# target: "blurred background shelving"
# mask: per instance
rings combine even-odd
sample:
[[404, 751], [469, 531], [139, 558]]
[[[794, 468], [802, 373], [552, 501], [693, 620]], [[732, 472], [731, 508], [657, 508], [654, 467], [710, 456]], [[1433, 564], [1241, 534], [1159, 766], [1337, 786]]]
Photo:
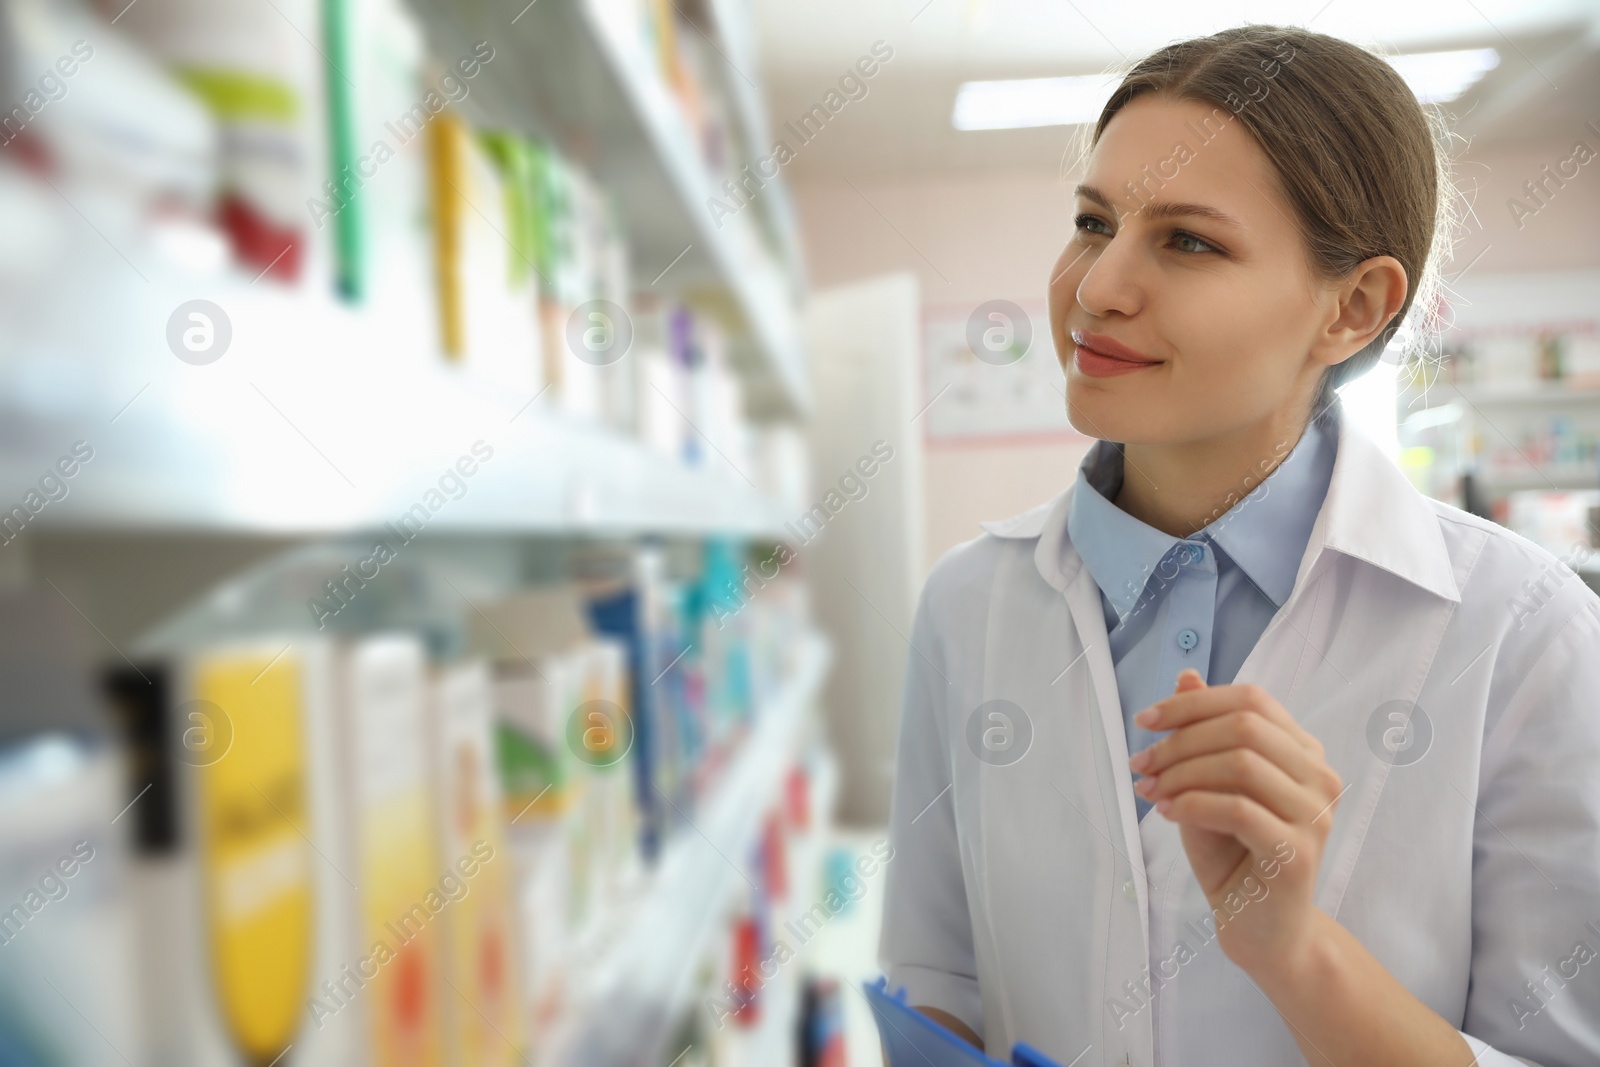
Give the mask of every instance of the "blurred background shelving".
[[[462, 446], [446, 432], [502, 437], [517, 490], [450, 522], [537, 531], [569, 527], [772, 531], [777, 486], [741, 437], [780, 438], [806, 406], [797, 299], [803, 293], [781, 181], [720, 227], [707, 210], [716, 165], [732, 174], [741, 137], [682, 63], [663, 73], [642, 48], [652, 22], [642, 10], [568, 3], [528, 9], [513, 26], [509, 7], [427, 9], [427, 33], [398, 6], [376, 8], [394, 23], [417, 101], [430, 92], [425, 55], [474, 55], [467, 37], [499, 48], [464, 87], [460, 110], [478, 130], [524, 130], [559, 161], [567, 150], [586, 153], [585, 170], [559, 162], [519, 194], [563, 232], [512, 236], [516, 208], [496, 212], [515, 184], [488, 173], [456, 209], [461, 257], [506, 257], [514, 281], [492, 297], [435, 295], [424, 252], [431, 236], [414, 217], [429, 210], [417, 133], [381, 178], [411, 194], [350, 199], [366, 215], [348, 242], [296, 199], [297, 219], [252, 218], [219, 236], [201, 211], [174, 215], [173, 199], [215, 184], [224, 198], [236, 189], [226, 144], [261, 132], [220, 123], [198, 141], [210, 168], [161, 141], [155, 127], [176, 112], [204, 131], [203, 117], [174, 103], [175, 81], [125, 41], [102, 42], [134, 89], [168, 108], [111, 133], [140, 140], [179, 176], [141, 198], [128, 196], [112, 217], [125, 225], [90, 223], [77, 206], [115, 198], [105, 174], [71, 170], [96, 128], [127, 118], [88, 100], [64, 148], [40, 134], [38, 175], [7, 175], [10, 208], [22, 229], [1, 399], [18, 430], [3, 460], [18, 471], [50, 465], [53, 441], [87, 434], [119, 444], [104, 453], [127, 463], [43, 516], [42, 524], [323, 532], [371, 524], [409, 490], [344, 473], [335, 457], [353, 436], [364, 452], [386, 456], [380, 476]], [[564, 322], [518, 323], [505, 305], [528, 299], [552, 318], [591, 298], [626, 306], [632, 293], [657, 302], [651, 338], [639, 307], [633, 344], [652, 345], [675, 363], [660, 380], [623, 380], [639, 360], [588, 366], [561, 352]], [[200, 377], [163, 350], [164, 314], [197, 297], [218, 305], [232, 330], [227, 352]], [[305, 481], [293, 490], [239, 500], [215, 491], [239, 463], [256, 468], [305, 461]], [[299, 153], [298, 192], [317, 193], [325, 129], [307, 117], [270, 147]], [[19, 34], [25, 56], [46, 66], [77, 32], [114, 35], [79, 16]], [[180, 3], [119, 19], [176, 53], [194, 46], [164, 22], [192, 16]], [[727, 475], [739, 486], [685, 476], [637, 445], [650, 432], [666, 458]], [[357, 108], [366, 134], [391, 141], [408, 96], [387, 113]], [[313, 35], [316, 5], [288, 6], [276, 36]], [[444, 319], [484, 311], [480, 335], [452, 342]], [[29, 251], [45, 252], [83, 286], [59, 288]], [[340, 300], [327, 277], [359, 274], [362, 296]], [[692, 124], [668, 74], [708, 110]], [[428, 176], [458, 193], [471, 166]], [[234, 389], [258, 394], [253, 410], [224, 406]], [[598, 434], [562, 413], [590, 416], [618, 433]], [[249, 31], [212, 15], [217, 36]], [[458, 290], [479, 281], [470, 263], [459, 269]], [[669, 408], [647, 428], [639, 405]], [[718, 402], [696, 409], [689, 392], [716, 394]], [[299, 456], [286, 454], [284, 434], [303, 438]], [[328, 86], [348, 80], [329, 58]], [[217, 245], [221, 235], [234, 238], [232, 263]], [[296, 115], [318, 103], [311, 88]], [[118, 160], [132, 174], [145, 159]], [[266, 217], [282, 204], [251, 205]], [[478, 214], [488, 232], [469, 234]]]
[[442, 50], [467, 55], [473, 42], [502, 34], [510, 62], [487, 71], [485, 93], [473, 107], [487, 125], [515, 127], [557, 143], [584, 161], [615, 195], [629, 240], [634, 284], [643, 291], [670, 276], [673, 290], [706, 291], [707, 299], [732, 310], [744, 335], [734, 349], [749, 377], [752, 406], [765, 413], [798, 414], [806, 409], [808, 388], [799, 344], [795, 306], [801, 273], [795, 221], [781, 180], [754, 196], [751, 212], [722, 217], [711, 211], [714, 197], [730, 202], [723, 183], [741, 181], [740, 170], [755, 161], [757, 148], [768, 145], [757, 82], [757, 66], [739, 4], [669, 5], [676, 18], [641, 19], [642, 5], [614, 0], [522, 7], [508, 3], [475, 8], [437, 0], [417, 0], [416, 6]]
[[1592, 272], [1562, 272], [1464, 280], [1453, 300], [1449, 326], [1431, 357], [1410, 367], [1399, 383], [1396, 403], [1400, 463], [1422, 491], [1508, 526], [1549, 550], [1592, 586], [1600, 585], [1600, 563], [1595, 548], [1600, 527], [1600, 322], [1594, 315], [1600, 303], [1600, 275]]
[[817, 710], [833, 653], [809, 612], [804, 567], [772, 565], [809, 493], [803, 423], [812, 401], [801, 313], [806, 291], [793, 204], [776, 176], [729, 200], [768, 135], [749, 10], [739, 3], [293, 1], [269, 3], [0, 3], [0, 72], [21, 108], [6, 118], [1, 169], [0, 479], [18, 498], [0, 520], [8, 679], [23, 679], [0, 737], [0, 806], [32, 827], [5, 842], [8, 901], [77, 838], [95, 859], [74, 867], [69, 921], [8, 924], [0, 987], [0, 1047], [7, 1062], [197, 1064], [798, 1063], [808, 974], [796, 964], [768, 984], [748, 978], [783, 908], [822, 895], [838, 774]]

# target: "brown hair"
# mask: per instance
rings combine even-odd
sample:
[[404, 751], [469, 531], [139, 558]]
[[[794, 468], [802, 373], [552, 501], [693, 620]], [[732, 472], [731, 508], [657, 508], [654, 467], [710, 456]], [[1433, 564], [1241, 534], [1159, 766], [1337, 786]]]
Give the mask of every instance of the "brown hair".
[[1143, 58], [1128, 72], [1103, 109], [1087, 146], [1092, 149], [1115, 114], [1140, 94], [1154, 93], [1216, 105], [1244, 122], [1276, 170], [1280, 195], [1293, 207], [1313, 275], [1331, 282], [1345, 277], [1369, 256], [1391, 255], [1405, 268], [1408, 290], [1402, 307], [1366, 347], [1324, 373], [1311, 411], [1322, 413], [1335, 399], [1334, 389], [1364, 373], [1379, 360], [1415, 302], [1418, 313], [1398, 341], [1417, 352], [1416, 337], [1437, 335], [1438, 262], [1445, 253], [1452, 222], [1447, 129], [1439, 110], [1422, 106], [1397, 71], [1380, 56], [1345, 40], [1295, 27], [1248, 25], [1168, 45]]

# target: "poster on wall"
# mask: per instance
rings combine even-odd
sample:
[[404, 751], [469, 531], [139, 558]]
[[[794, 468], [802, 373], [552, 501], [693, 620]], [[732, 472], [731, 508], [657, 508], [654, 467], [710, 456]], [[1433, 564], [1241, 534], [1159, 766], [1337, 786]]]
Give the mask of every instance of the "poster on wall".
[[923, 310], [924, 392], [922, 422], [930, 443], [985, 442], [1025, 439], [1075, 439], [1081, 436], [1070, 426], [1065, 409], [1064, 378], [1051, 338], [1047, 307], [1042, 301], [1022, 303], [996, 299], [977, 305], [930, 305]]

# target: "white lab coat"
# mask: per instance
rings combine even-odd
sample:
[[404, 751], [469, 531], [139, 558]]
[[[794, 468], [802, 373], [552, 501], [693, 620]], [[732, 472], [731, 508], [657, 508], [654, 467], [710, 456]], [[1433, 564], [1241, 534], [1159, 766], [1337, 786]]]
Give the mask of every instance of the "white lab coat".
[[[1357, 937], [1404, 986], [1463, 1033], [1482, 1067], [1600, 1065], [1600, 600], [1557, 558], [1506, 529], [1420, 495], [1376, 445], [1341, 419], [1336, 467], [1291, 592], [1234, 679], [1261, 685], [1319, 740], [1348, 789], [1338, 805], [1318, 874], [1316, 903]], [[915, 610], [898, 747], [880, 963], [913, 1004], [938, 1006], [971, 1024], [1000, 1059], [1021, 1039], [1072, 1066], [1225, 1067], [1303, 1063], [1291, 1029], [1209, 934], [1210, 907], [1190, 868], [1176, 825], [1154, 811], [1137, 824], [1123, 723], [1098, 588], [1064, 534], [1072, 486], [1049, 502], [1009, 520], [982, 524], [986, 533], [951, 550], [934, 566]], [[1013, 708], [1013, 734], [983, 761], [974, 712]]]

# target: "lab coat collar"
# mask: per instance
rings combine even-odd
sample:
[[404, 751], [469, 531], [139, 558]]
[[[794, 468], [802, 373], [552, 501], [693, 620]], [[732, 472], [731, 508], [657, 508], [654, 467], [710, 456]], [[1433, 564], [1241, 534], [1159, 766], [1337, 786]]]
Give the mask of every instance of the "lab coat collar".
[[[1325, 547], [1360, 559], [1449, 601], [1461, 601], [1438, 519], [1430, 503], [1371, 439], [1359, 431], [1342, 411], [1342, 402], [1335, 404], [1322, 416], [1336, 428], [1338, 445], [1329, 488], [1318, 515], [1294, 583], [1299, 587]], [[1000, 538], [1038, 539], [1033, 558], [1040, 575], [1052, 586], [1064, 593], [1084, 564], [1076, 551], [1064, 552], [1072, 494], [1080, 482], [1076, 481], [1052, 499], [1010, 518], [979, 523], [982, 529]]]

